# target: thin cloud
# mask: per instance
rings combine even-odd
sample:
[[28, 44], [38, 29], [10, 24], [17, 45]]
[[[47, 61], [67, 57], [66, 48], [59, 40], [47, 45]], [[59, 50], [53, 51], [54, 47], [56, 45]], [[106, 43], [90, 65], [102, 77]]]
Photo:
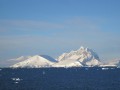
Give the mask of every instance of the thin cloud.
[[98, 19], [90, 19], [86, 17], [76, 17], [65, 21], [66, 26], [70, 27], [71, 25], [72, 27], [72, 29], [75, 30], [75, 29], [81, 31], [96, 31], [100, 30], [100, 24], [102, 21]]
[[5, 32], [7, 28], [9, 31], [10, 28], [14, 29], [14, 27], [17, 31], [16, 27], [17, 28], [22, 31], [25, 30], [33, 30], [33, 31], [37, 29], [42, 30], [48, 29], [46, 30], [51, 29], [62, 29], [64, 26], [60, 24], [50, 22], [40, 21], [25, 20], [1, 20], [0, 23], [0, 31], [4, 31], [5, 29]]
[[0, 32], [13, 31], [13, 30], [16, 31], [33, 31], [37, 30], [41, 31], [46, 30], [52, 30], [50, 31], [54, 30], [59, 31], [57, 30], [66, 31], [79, 31], [77, 30], [82, 31], [96, 31], [100, 30], [99, 24], [98, 26], [97, 23], [101, 22], [100, 20], [96, 21], [95, 20], [91, 20], [85, 17], [73, 17], [75, 18], [71, 18], [68, 20], [64, 20], [61, 22], [55, 23], [57, 22], [41, 21], [25, 20], [0, 20]]

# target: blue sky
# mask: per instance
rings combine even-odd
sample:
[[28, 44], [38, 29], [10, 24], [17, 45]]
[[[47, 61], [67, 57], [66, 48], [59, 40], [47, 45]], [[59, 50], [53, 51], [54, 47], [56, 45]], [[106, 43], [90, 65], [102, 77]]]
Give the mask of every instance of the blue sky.
[[10, 58], [18, 57], [24, 55], [47, 54], [55, 58], [64, 52], [69, 52], [69, 51], [78, 49], [81, 46], [83, 46], [91, 48], [98, 53], [102, 61], [105, 61], [117, 58], [120, 58], [120, 39], [119, 41], [120, 35], [120, 0], [65, 0], [12, 0], [0, 0], [0, 61], [4, 61]]

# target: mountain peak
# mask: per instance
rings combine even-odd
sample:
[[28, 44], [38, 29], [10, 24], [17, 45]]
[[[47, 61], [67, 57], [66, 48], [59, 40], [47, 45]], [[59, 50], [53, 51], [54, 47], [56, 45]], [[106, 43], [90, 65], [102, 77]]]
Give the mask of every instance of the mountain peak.
[[81, 45], [80, 50], [84, 50], [86, 48], [82, 46]]
[[86, 48], [82, 46], [81, 45], [80, 49], [76, 50], [77, 51], [72, 51], [69, 53], [65, 53], [60, 56], [59, 56], [57, 60], [60, 61], [67, 61], [65, 60], [69, 61], [71, 60], [75, 61], [75, 60], [80, 62], [80, 63], [85, 65], [88, 66], [88, 65], [95, 66], [100, 64], [99, 57], [98, 56], [92, 49]]
[[75, 51], [80, 51], [80, 52], [84, 51], [89, 52], [93, 52], [93, 50], [87, 47], [88, 48], [86, 48], [82, 46], [77, 50]]

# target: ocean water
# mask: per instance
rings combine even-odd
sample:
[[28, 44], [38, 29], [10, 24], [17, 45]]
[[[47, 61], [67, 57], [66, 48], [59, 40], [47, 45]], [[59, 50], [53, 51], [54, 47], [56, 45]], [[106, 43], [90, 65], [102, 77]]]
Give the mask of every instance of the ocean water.
[[16, 69], [4, 68], [0, 69], [0, 90], [120, 90], [120, 69], [118, 68], [101, 68], [97, 67], [91, 68], [83, 67], [85, 68], [48, 68], [30, 69]]

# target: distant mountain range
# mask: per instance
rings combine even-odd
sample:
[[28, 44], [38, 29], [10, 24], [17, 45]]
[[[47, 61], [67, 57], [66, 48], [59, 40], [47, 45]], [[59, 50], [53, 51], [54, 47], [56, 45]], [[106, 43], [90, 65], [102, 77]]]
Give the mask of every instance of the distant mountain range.
[[53, 67], [120, 67], [120, 60], [114, 60], [107, 63], [102, 63], [99, 58], [99, 57], [92, 49], [81, 47], [81, 48], [75, 51], [72, 51], [68, 53], [64, 53], [61, 55], [56, 59], [53, 58], [47, 55], [40, 55], [30, 56], [26, 57], [22, 56], [18, 58], [14, 59], [11, 60], [14, 60], [16, 63], [17, 61], [17, 63], [9, 67], [16, 68], [38, 68]]

